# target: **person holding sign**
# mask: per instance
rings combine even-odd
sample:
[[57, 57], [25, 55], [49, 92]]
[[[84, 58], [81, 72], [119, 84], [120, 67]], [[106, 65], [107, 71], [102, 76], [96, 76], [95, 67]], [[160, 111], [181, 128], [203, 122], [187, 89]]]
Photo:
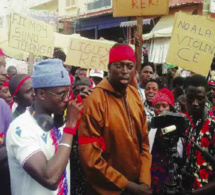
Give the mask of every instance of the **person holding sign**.
[[135, 54], [133, 50], [130, 46], [121, 44], [116, 44], [110, 51], [108, 68], [109, 72], [109, 77], [104, 79], [94, 90], [84, 103], [83, 114], [79, 129], [79, 151], [81, 163], [89, 183], [86, 194], [118, 195], [119, 194], [134, 194], [138, 195], [143, 194], [152, 194], [150, 187], [151, 181], [150, 166], [151, 168], [151, 156], [149, 152], [149, 146], [147, 124], [146, 118], [143, 106], [137, 89], [129, 85], [132, 72], [136, 64]]

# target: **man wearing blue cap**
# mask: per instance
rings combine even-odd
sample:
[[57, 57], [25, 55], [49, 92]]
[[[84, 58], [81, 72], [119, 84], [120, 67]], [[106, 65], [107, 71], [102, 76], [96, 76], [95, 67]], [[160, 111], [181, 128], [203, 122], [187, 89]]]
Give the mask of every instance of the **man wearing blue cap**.
[[[70, 154], [73, 137], [76, 133], [77, 127], [77, 122], [80, 117], [80, 112], [82, 109], [82, 104], [75, 101], [69, 101], [70, 83], [70, 79], [68, 73], [63, 66], [62, 61], [57, 59], [49, 59], [35, 64], [32, 79], [32, 85], [36, 93], [35, 103], [21, 115], [12, 122], [9, 128], [7, 136], [7, 147], [11, 181], [11, 189], [13, 195], [54, 195], [58, 194], [65, 195], [69, 194], [69, 185], [70, 181], [68, 167], [68, 161]], [[64, 111], [67, 107], [67, 115], [66, 124], [62, 132], [56, 127], [56, 123], [51, 116], [56, 115], [63, 115]]]

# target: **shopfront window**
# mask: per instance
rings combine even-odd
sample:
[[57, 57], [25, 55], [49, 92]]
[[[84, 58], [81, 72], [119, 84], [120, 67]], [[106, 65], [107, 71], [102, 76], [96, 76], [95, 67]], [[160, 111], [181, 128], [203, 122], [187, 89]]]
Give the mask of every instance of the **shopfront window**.
[[103, 9], [107, 8], [111, 8], [112, 5], [111, 0], [88, 0], [87, 6], [87, 10], [89, 11], [93, 11], [95, 10], [105, 8]]
[[76, 0], [66, 0], [66, 8], [75, 7], [76, 5]]

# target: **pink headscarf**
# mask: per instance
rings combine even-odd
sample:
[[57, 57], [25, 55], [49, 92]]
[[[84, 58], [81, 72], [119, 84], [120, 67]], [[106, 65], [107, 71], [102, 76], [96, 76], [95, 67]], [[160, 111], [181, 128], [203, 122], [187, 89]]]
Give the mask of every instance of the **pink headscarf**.
[[0, 49], [0, 56], [5, 56], [5, 55], [1, 48]]
[[174, 106], [174, 97], [172, 93], [169, 89], [165, 88], [164, 88], [160, 90], [159, 90], [157, 94], [155, 96], [152, 102], [152, 106], [153, 105], [157, 102], [159, 101], [166, 102], [172, 106]]
[[210, 81], [209, 80], [208, 85], [211, 85], [215, 86], [215, 81]]
[[0, 86], [5, 87], [9, 87], [9, 81], [6, 81]]

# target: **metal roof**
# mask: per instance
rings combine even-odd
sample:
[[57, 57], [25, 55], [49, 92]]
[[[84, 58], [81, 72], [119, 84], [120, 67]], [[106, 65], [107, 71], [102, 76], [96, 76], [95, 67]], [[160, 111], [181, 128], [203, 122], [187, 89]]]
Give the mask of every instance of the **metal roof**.
[[[137, 26], [137, 20], [133, 20], [135, 21], [128, 21], [122, 22], [120, 23], [120, 27], [130, 27]], [[152, 20], [154, 19], [151, 18], [149, 19], [145, 19], [142, 21], [143, 25], [150, 25]]]
[[203, 0], [170, 0], [169, 3], [169, 7], [174, 7], [188, 4], [203, 3]]

